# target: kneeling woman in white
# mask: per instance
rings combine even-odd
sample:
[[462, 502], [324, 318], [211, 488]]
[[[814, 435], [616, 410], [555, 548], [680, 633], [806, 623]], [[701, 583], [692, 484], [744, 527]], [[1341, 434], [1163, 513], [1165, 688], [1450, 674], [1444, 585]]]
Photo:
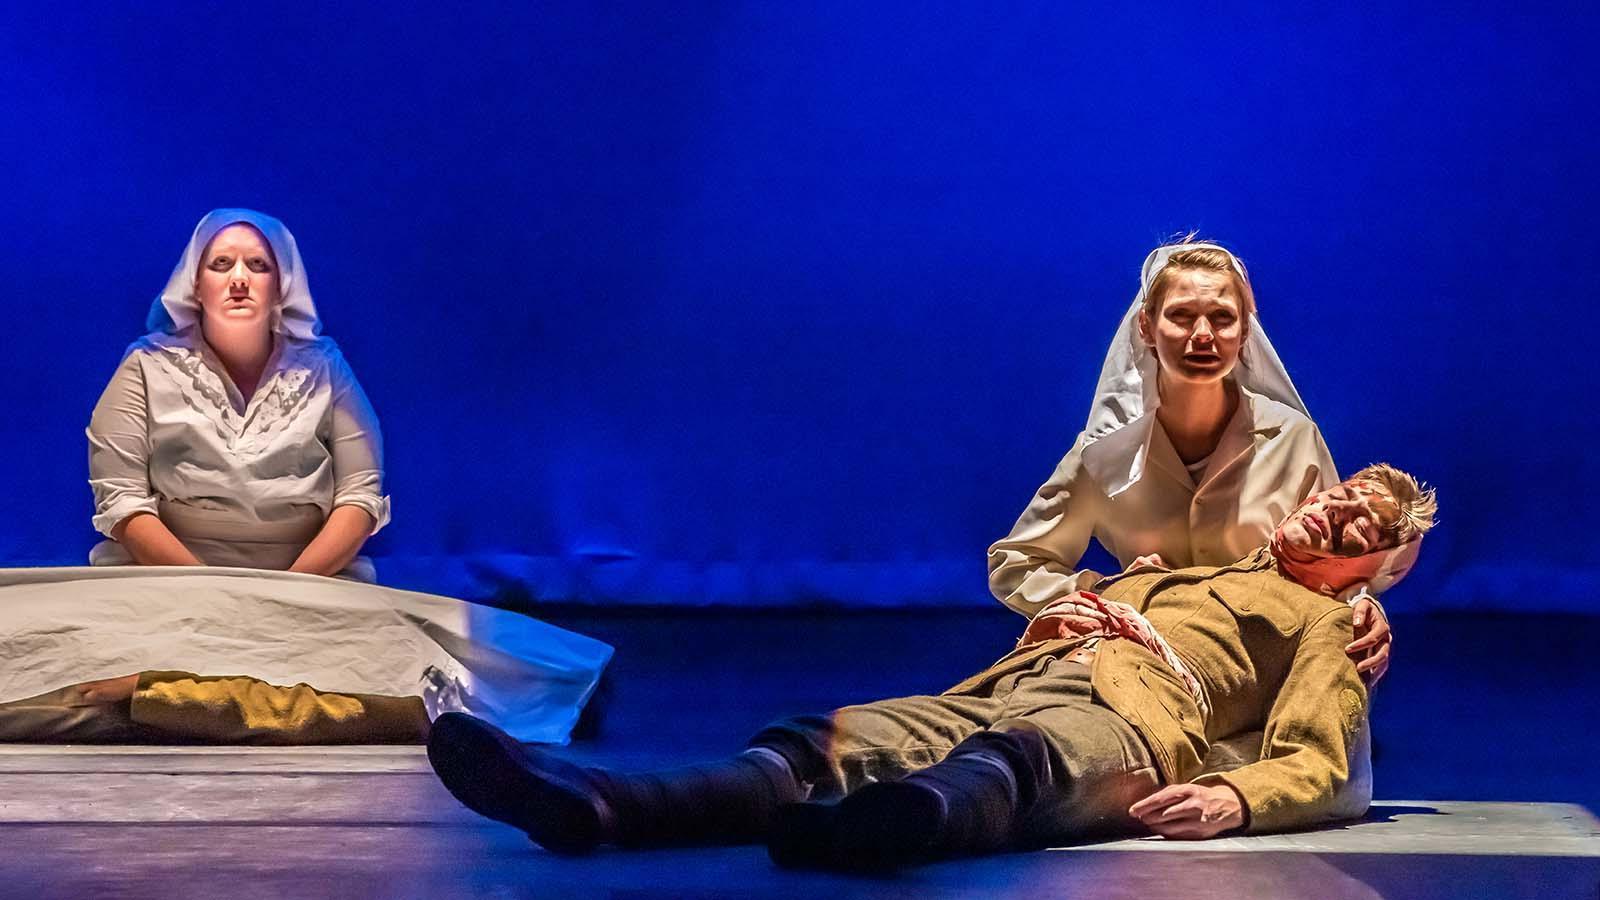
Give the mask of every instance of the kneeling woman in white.
[[[1255, 300], [1244, 268], [1230, 252], [1214, 244], [1185, 242], [1156, 248], [1143, 263], [1140, 288], [1107, 353], [1087, 426], [1006, 537], [989, 548], [989, 585], [996, 598], [1030, 618], [1046, 605], [1092, 586], [1102, 575], [1076, 567], [1092, 536], [1126, 567], [1225, 565], [1262, 545], [1278, 523], [1308, 497], [1340, 481], [1328, 449], [1255, 315]], [[1388, 666], [1389, 628], [1380, 607], [1362, 589], [1352, 590], [1358, 639], [1349, 648], [1364, 675], [1375, 682]]]

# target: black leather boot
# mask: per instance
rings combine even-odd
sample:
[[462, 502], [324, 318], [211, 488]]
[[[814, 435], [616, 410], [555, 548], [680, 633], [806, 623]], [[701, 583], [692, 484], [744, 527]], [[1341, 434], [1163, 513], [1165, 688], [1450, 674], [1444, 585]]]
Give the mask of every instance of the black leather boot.
[[446, 787], [463, 803], [480, 814], [519, 827], [546, 850], [569, 855], [587, 853], [602, 844], [637, 846], [756, 842], [765, 838], [778, 805], [800, 799], [803, 789], [781, 755], [756, 749], [724, 760], [659, 772], [627, 774], [577, 766], [523, 745], [490, 724], [461, 713], [447, 713], [435, 721], [428, 745], [429, 760]]
[[767, 843], [773, 860], [782, 866], [855, 870], [880, 870], [1003, 849], [1013, 841], [1017, 825], [1032, 808], [1048, 767], [1042, 742], [1031, 732], [981, 732], [958, 745], [940, 762], [897, 781], [876, 782], [862, 787], [833, 807], [810, 804], [785, 806]]

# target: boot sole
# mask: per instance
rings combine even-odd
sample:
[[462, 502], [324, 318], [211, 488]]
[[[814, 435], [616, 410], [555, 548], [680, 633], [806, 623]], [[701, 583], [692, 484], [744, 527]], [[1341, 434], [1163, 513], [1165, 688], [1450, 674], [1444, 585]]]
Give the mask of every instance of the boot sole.
[[601, 816], [590, 796], [590, 788], [561, 770], [572, 766], [530, 750], [494, 726], [462, 713], [445, 713], [434, 722], [427, 747], [429, 761], [443, 784], [459, 801], [478, 814], [517, 827], [543, 848], [562, 855], [581, 855], [592, 851], [604, 840]]

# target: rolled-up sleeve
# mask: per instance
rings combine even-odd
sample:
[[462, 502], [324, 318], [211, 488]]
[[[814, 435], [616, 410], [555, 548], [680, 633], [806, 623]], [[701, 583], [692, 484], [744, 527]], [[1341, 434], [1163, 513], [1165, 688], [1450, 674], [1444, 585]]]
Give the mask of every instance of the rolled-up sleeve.
[[150, 446], [145, 383], [138, 353], [126, 356], [97, 403], [86, 431], [89, 448], [89, 481], [95, 500], [94, 528], [109, 538], [119, 523], [138, 512], [158, 513], [158, 502], [151, 488], [148, 469]]
[[365, 510], [374, 519], [373, 534], [390, 521], [390, 500], [383, 492], [382, 436], [376, 414], [350, 367], [341, 354], [336, 351], [331, 358], [330, 373], [332, 388], [331, 422], [329, 438], [335, 481], [333, 507], [352, 506]]

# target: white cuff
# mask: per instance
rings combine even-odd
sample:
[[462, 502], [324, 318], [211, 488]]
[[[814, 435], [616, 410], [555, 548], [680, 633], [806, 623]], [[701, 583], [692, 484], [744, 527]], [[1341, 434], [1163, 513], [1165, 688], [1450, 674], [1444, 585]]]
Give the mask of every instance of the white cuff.
[[353, 492], [335, 496], [332, 507], [349, 506], [361, 509], [369, 514], [373, 519], [374, 523], [368, 535], [375, 534], [390, 522], [391, 514], [391, 505], [389, 496], [381, 496], [363, 492]]

